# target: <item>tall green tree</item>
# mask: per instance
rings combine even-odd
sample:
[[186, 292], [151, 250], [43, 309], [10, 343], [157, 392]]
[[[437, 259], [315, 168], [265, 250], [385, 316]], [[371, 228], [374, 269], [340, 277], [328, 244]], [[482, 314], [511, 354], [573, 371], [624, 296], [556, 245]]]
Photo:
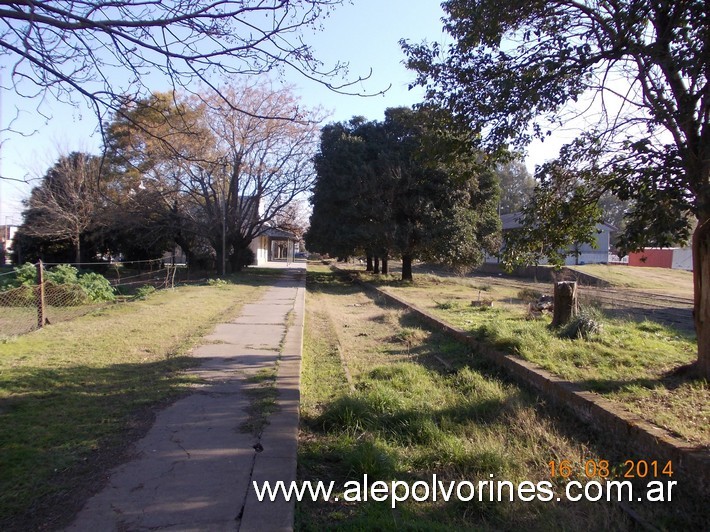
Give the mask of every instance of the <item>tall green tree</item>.
[[386, 147], [382, 129], [377, 123], [365, 121], [363, 117], [356, 117], [348, 122], [326, 125], [321, 132], [320, 148], [314, 160], [317, 174], [311, 197], [312, 211], [309, 229], [306, 234], [307, 248], [313, 251], [344, 257], [356, 254], [387, 256], [391, 234], [390, 218], [392, 189], [390, 181], [381, 171], [377, 163]]
[[313, 213], [308, 238], [308, 247], [337, 254], [348, 254], [355, 250], [371, 251], [378, 256], [397, 255], [403, 260], [402, 279], [412, 280], [412, 264], [415, 259], [431, 260], [456, 266], [471, 266], [481, 262], [485, 251], [493, 251], [498, 243], [500, 224], [497, 214], [498, 186], [494, 172], [482, 164], [480, 153], [474, 150], [465, 134], [455, 134], [445, 115], [431, 109], [392, 108], [386, 111], [384, 121], [367, 123], [355, 120], [348, 125], [338, 124], [324, 129], [316, 165], [318, 173], [312, 201]]
[[518, 159], [513, 160], [500, 163], [496, 165], [495, 171], [499, 179], [501, 191], [500, 204], [500, 214], [506, 214], [520, 211], [530, 198], [535, 187], [535, 181], [528, 171], [524, 163]]
[[[497, 2], [490, 0], [451, 0], [444, 2], [445, 28], [455, 39], [448, 47], [404, 44], [410, 67], [419, 72], [418, 82], [426, 87], [429, 98], [451, 109], [457, 117], [481, 133], [482, 145], [492, 152], [510, 144], [523, 148], [533, 138], [547, 136], [554, 126], [567, 123], [571, 104], [588, 119], [584, 133], [567, 147], [556, 164], [547, 166], [537, 175], [540, 186], [526, 215], [529, 228], [544, 221], [551, 233], [529, 232], [541, 244], [553, 234], [558, 240], [582, 222], [589, 226], [599, 218], [591, 208], [606, 191], [623, 200], [633, 199], [621, 243], [629, 250], [653, 244], [662, 246], [689, 239], [693, 218], [698, 220], [692, 236], [695, 293], [694, 316], [698, 342], [698, 368], [701, 374], [710, 378], [710, 11], [705, 0], [632, 0], [614, 1], [562, 0]], [[564, 208], [571, 200], [577, 208]], [[558, 209], [570, 216], [560, 217]]]

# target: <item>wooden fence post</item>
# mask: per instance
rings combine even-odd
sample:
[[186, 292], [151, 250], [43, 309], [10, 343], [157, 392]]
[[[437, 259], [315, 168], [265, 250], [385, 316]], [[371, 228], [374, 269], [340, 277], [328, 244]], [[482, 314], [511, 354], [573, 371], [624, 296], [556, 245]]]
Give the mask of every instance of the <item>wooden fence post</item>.
[[38, 287], [36, 299], [37, 309], [37, 327], [42, 328], [46, 322], [45, 317], [45, 291], [43, 269], [43, 265], [41, 260], [39, 260], [36, 266], [37, 272]]
[[570, 320], [578, 314], [577, 285], [576, 281], [563, 281], [561, 282], [556, 282], [554, 286], [554, 301], [552, 326], [557, 327], [567, 324]]

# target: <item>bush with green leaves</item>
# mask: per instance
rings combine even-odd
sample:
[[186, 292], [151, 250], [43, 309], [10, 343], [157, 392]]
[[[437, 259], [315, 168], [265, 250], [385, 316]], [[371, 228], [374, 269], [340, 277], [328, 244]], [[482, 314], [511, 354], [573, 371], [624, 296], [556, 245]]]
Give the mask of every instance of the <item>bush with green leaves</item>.
[[[61, 264], [45, 272], [44, 276], [45, 282], [45, 300], [49, 305], [58, 306], [74, 306], [92, 302], [111, 301], [115, 299], [115, 292], [109, 281], [101, 275], [93, 272], [81, 273], [73, 266], [66, 264]], [[29, 262], [24, 265], [14, 268], [15, 274], [14, 278], [3, 286], [4, 290], [17, 289], [24, 287], [32, 287], [37, 285], [37, 267]], [[34, 297], [29, 291], [24, 298], [15, 298], [29, 301]]]
[[68, 284], [78, 284], [78, 269], [68, 264], [60, 264], [46, 271], [44, 277], [46, 281], [49, 281], [59, 285]]
[[144, 285], [137, 289], [135, 295], [135, 299], [143, 300], [155, 292], [156, 292], [156, 288], [151, 285]]
[[80, 275], [78, 279], [78, 284], [87, 295], [90, 301], [94, 302], [107, 301], [113, 301], [115, 298], [115, 291], [108, 280], [103, 276], [94, 272], [88, 272]]
[[37, 269], [35, 265], [30, 263], [26, 263], [21, 266], [14, 268], [15, 274], [15, 280], [14, 287], [25, 286], [33, 286], [37, 284]]

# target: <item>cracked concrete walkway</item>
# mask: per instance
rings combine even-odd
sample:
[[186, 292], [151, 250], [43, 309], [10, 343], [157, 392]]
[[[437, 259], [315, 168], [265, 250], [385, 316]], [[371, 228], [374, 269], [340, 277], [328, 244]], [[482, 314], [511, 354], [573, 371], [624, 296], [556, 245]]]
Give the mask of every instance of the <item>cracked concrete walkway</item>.
[[[205, 530], [213, 531], [292, 530], [295, 502], [258, 502], [251, 482], [279, 481], [289, 482], [296, 479], [296, 465], [300, 372], [305, 295], [305, 267], [292, 264], [259, 301], [245, 305], [237, 319], [217, 325], [213, 333], [205, 338], [206, 343], [193, 351], [194, 356], [202, 359], [201, 365], [193, 371], [204, 379], [204, 384], [193, 393], [160, 412], [148, 434], [135, 445], [135, 458], [111, 471], [109, 481], [103, 490], [88, 501], [68, 530], [74, 531]], [[277, 409], [270, 417], [261, 435], [245, 432], [239, 428], [247, 420], [250, 401], [248, 390], [256, 385], [247, 381], [250, 375], [276, 367]]]

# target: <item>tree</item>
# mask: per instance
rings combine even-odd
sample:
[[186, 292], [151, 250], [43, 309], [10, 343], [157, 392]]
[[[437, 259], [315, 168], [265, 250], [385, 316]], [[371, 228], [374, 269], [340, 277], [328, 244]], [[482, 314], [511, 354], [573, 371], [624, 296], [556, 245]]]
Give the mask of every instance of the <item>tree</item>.
[[529, 199], [535, 187], [535, 182], [522, 161], [516, 159], [506, 162], [502, 162], [497, 165], [495, 170], [499, 180], [501, 189], [500, 206], [500, 213], [505, 214], [517, 212], [521, 210], [523, 206]]
[[[164, 219], [176, 242], [187, 251], [201, 240], [206, 240], [214, 252], [218, 266], [227, 259], [234, 270], [250, 263], [248, 247], [252, 240], [310, 188], [313, 177], [312, 158], [315, 152], [318, 124], [322, 118], [321, 110], [304, 109], [290, 87], [274, 88], [268, 81], [255, 79], [251, 81], [236, 81], [229, 87], [220, 88], [220, 93], [239, 105], [238, 110], [219, 96], [179, 94], [156, 94], [146, 104], [141, 101], [122, 111], [107, 128], [111, 164], [126, 177], [121, 182], [130, 189], [150, 191], [168, 215]], [[143, 194], [122, 194], [131, 202]], [[268, 118], [288, 113], [292, 120]]]
[[47, 240], [68, 241], [73, 246], [75, 254], [74, 259], [76, 263], [81, 263], [82, 243], [90, 229], [94, 229], [98, 222], [98, 214], [103, 204], [97, 188], [100, 162], [99, 158], [87, 154], [75, 152], [61, 158], [48, 171], [43, 178], [41, 184], [33, 189], [29, 198], [25, 203], [27, 209], [24, 214], [25, 220], [20, 230], [27, 236]]
[[[148, 96], [157, 80], [167, 81], [174, 90], [188, 90], [192, 87], [209, 88], [237, 111], [251, 113], [218, 89], [223, 80], [272, 72], [290, 70], [342, 93], [353, 83], [333, 84], [330, 80], [345, 73], [346, 65], [339, 63], [331, 67], [322, 66], [303, 39], [304, 30], [318, 29], [319, 22], [343, 0], [258, 1], [254, 0], [182, 0], [167, 2], [41, 0], [28, 2], [4, 2], [0, 8], [0, 54], [9, 73], [2, 88], [39, 101], [38, 110], [49, 96], [75, 106], [83, 97], [102, 119], [120, 110], [126, 99], [134, 101]], [[286, 110], [279, 110], [277, 116], [292, 119]]]
[[287, 231], [295, 235], [298, 239], [302, 239], [308, 226], [309, 213], [307, 212], [304, 200], [295, 200], [279, 212], [275, 217], [273, 221], [275, 227], [282, 230]]
[[309, 250], [344, 257], [364, 253], [368, 258], [368, 269], [372, 270], [372, 260], [374, 256], [384, 257], [388, 255], [392, 237], [391, 210], [393, 189], [388, 175], [383, 174], [377, 163], [386, 146], [381, 124], [366, 121], [363, 117], [355, 117], [348, 122], [328, 125], [321, 130], [320, 149], [314, 160], [317, 175], [310, 200], [313, 208], [310, 220], [310, 227], [306, 235], [306, 243]]
[[384, 122], [365, 123], [360, 119], [324, 128], [321, 140], [321, 151], [316, 160], [318, 175], [312, 200], [313, 212], [308, 238], [309, 249], [344, 255], [360, 249], [385, 258], [392, 252], [402, 258], [402, 280], [412, 280], [412, 263], [414, 259], [431, 260], [456, 266], [470, 266], [482, 262], [484, 250], [493, 250], [498, 244], [500, 222], [497, 217], [498, 185], [494, 173], [481, 164], [480, 154], [472, 150], [466, 134], [454, 131], [445, 114], [426, 108], [415, 111], [403, 107], [386, 110]]
[[[574, 102], [588, 120], [599, 117], [596, 126], [589, 126], [560, 156], [558, 167], [564, 166], [579, 206], [594, 204], [607, 191], [624, 200], [633, 199], [621, 244], [631, 251], [651, 244], [664, 245], [689, 238], [693, 217], [698, 221], [692, 236], [694, 267], [694, 315], [698, 344], [698, 370], [706, 377], [710, 376], [710, 84], [710, 9], [704, 0], [630, 0], [606, 2], [568, 0], [495, 2], [490, 0], [450, 0], [442, 4], [447, 14], [445, 27], [456, 41], [448, 47], [404, 44], [410, 66], [419, 72], [418, 83], [427, 87], [428, 97], [452, 109], [459, 118], [481, 133], [483, 145], [492, 152], [509, 143], [522, 148], [534, 137], [546, 137], [551, 125], [567, 123]], [[561, 173], [551, 176], [538, 173], [539, 189], [526, 220], [531, 223], [565, 203], [569, 196], [554, 194]], [[559, 234], [578, 222], [576, 210], [568, 210], [570, 217], [549, 228]], [[534, 207], [541, 199], [548, 202], [546, 211]]]
[[[144, 99], [123, 102], [121, 108], [104, 127], [105, 171], [114, 178], [101, 190], [113, 207], [112, 233], [123, 253], [142, 258], [153, 249], [158, 242], [173, 241], [161, 251], [179, 245], [190, 263], [204, 262], [205, 231], [202, 227], [201, 209], [195, 209], [181, 183], [187, 180], [186, 168], [203, 150], [207, 155], [211, 132], [201, 125], [200, 110], [193, 107], [184, 94], [180, 96], [174, 93], [155, 93]], [[137, 239], [135, 233], [140, 227], [142, 236]]]

